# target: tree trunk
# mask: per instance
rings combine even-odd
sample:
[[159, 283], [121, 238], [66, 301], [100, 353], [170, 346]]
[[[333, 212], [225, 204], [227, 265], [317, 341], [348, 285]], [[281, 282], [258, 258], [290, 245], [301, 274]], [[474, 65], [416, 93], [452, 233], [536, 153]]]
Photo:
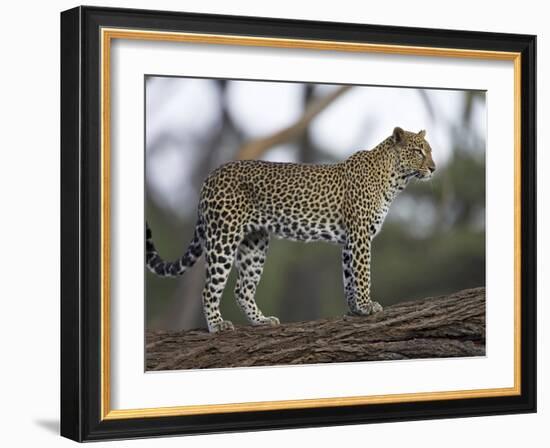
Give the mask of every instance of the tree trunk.
[[462, 291], [449, 295], [401, 303], [385, 308], [383, 312], [367, 317], [343, 317], [285, 324], [275, 327], [237, 326], [235, 330], [211, 335], [204, 330], [173, 331], [151, 330], [146, 331], [146, 370], [165, 370], [323, 363], [381, 360], [481, 356], [485, 355], [485, 288], [475, 288]]

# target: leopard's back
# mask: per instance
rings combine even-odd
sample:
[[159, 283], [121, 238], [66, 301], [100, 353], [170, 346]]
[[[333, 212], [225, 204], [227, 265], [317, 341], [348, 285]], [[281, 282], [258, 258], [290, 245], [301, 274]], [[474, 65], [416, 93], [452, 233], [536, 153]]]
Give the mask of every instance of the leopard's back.
[[282, 238], [307, 242], [321, 240], [342, 243], [344, 234], [341, 207], [344, 195], [343, 164], [330, 164], [322, 165], [257, 161], [236, 161], [224, 165], [212, 173], [205, 182], [201, 194], [201, 211], [207, 219], [217, 219], [218, 212], [237, 226], [243, 226], [245, 233], [262, 229]]

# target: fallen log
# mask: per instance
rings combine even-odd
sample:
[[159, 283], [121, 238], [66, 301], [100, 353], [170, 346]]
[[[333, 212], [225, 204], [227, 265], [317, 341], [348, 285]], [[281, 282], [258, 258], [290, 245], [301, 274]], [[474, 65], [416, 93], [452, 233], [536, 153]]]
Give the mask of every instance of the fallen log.
[[485, 288], [475, 288], [461, 291], [448, 295], [400, 303], [386, 308], [380, 313], [366, 317], [352, 317], [348, 316], [312, 321], [282, 324], [276, 327], [237, 326], [235, 330], [212, 334], [204, 330], [169, 331], [146, 330], [146, 370], [166, 370], [324, 363], [480, 356], [485, 355]]

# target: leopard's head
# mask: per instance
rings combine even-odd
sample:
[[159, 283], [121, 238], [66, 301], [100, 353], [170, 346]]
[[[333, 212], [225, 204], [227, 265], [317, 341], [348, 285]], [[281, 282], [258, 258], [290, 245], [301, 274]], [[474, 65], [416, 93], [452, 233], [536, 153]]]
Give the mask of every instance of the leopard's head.
[[425, 139], [426, 130], [422, 130], [417, 133], [406, 131], [396, 126], [391, 137], [398, 155], [398, 171], [401, 176], [408, 178], [414, 177], [423, 180], [430, 179], [436, 167], [432, 157], [432, 151], [430, 145]]

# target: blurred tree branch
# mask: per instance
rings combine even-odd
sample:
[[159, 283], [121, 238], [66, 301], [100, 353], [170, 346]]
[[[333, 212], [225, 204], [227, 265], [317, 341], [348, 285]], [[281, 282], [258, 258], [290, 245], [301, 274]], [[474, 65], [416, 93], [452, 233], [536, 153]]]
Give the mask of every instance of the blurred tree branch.
[[266, 137], [256, 139], [242, 146], [237, 155], [237, 159], [257, 159], [269, 149], [277, 145], [296, 139], [306, 131], [310, 123], [323, 111], [338, 98], [349, 90], [352, 86], [343, 86], [333, 92], [309, 104], [301, 118], [292, 125]]

